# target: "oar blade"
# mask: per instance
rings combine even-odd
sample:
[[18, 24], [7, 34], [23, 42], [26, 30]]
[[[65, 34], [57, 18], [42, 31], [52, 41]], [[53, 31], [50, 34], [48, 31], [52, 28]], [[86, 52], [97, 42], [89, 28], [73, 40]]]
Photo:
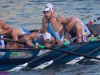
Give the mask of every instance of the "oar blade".
[[53, 62], [53, 60], [52, 60], [48, 62], [46, 62], [34, 68], [35, 69], [43, 69], [48, 66], [52, 64]]
[[82, 60], [83, 59], [85, 58], [82, 56], [80, 57], [78, 57], [64, 64], [66, 64], [66, 65], [70, 64], [74, 64]]
[[8, 72], [17, 71], [18, 71], [27, 66], [28, 64], [29, 63], [25, 63], [23, 64], [11, 69], [12, 70], [8, 70]]
[[[90, 59], [90, 61], [100, 62], [100, 60], [94, 59]], [[98, 58], [100, 58], [100, 55], [97, 55], [99, 56], [95, 56]]]

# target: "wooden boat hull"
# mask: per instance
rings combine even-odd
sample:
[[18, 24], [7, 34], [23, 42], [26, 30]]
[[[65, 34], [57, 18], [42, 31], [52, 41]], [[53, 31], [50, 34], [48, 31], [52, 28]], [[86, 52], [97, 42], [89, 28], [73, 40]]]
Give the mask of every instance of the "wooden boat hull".
[[[1, 49], [0, 52], [0, 70], [8, 70], [13, 68], [19, 65], [27, 62], [33, 59], [35, 59], [39, 57], [40, 57], [42, 58], [38, 58], [40, 59], [34, 61], [34, 62], [29, 65], [29, 67], [33, 67], [33, 68], [39, 65], [44, 63], [45, 62], [49, 62], [47, 61], [53, 60], [62, 55], [66, 53], [56, 52], [58, 51], [52, 51], [48, 49], [49, 50], [44, 50], [36, 49], [32, 50], [34, 49], [23, 49], [17, 50], [19, 49], [11, 50], [5, 49]], [[84, 46], [80, 48], [73, 52], [75, 52], [85, 54], [86, 54], [91, 51], [98, 47], [99, 47], [100, 43], [100, 41], [95, 41], [97, 42], [91, 42]], [[63, 62], [68, 62], [76, 58], [76, 57], [80, 57], [79, 56], [71, 55], [73, 54], [69, 54], [55, 61], [54, 62], [54, 63]], [[74, 44], [76, 45], [63, 46], [59, 48], [56, 49], [61, 49], [67, 51], [71, 51], [76, 48], [82, 45], [79, 44]], [[90, 55], [96, 56], [99, 55], [99, 50], [95, 52]], [[41, 55], [45, 55], [42, 57], [41, 56]]]

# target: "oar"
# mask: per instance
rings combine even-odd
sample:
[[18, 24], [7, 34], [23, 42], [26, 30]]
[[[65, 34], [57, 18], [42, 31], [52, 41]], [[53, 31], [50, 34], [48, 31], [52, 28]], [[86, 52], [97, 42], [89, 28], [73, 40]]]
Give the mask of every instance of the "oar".
[[89, 26], [93, 25], [93, 23], [99, 20], [100, 20], [100, 17], [96, 17], [98, 18], [92, 20], [87, 23], [88, 27]]
[[[44, 62], [44, 63], [34, 68], [35, 69], [42, 69], [48, 66], [53, 63], [54, 60], [57, 60], [67, 55], [68, 55], [68, 53], [64, 53], [66, 54], [60, 56], [57, 58], [53, 60], [47, 61], [49, 62]], [[82, 45], [70, 51], [70, 52], [74, 52], [75, 51], [88, 44], [89, 42], [86, 42], [88, 43], [85, 43]], [[91, 41], [95, 41], [98, 37], [98, 35], [96, 38], [92, 38], [91, 40], [90, 43]], [[46, 48], [44, 46], [40, 46], [39, 48]], [[80, 57], [82, 59], [85, 57]], [[78, 62], [77, 60], [76, 62]], [[73, 40], [72, 39], [72, 41], [73, 41]], [[49, 64], [46, 64], [47, 63]], [[44, 66], [44, 64], [45, 64], [45, 65]]]
[[61, 49], [57, 49], [49, 47], [46, 47], [44, 46], [39, 48], [44, 48], [44, 50], [49, 49], [55, 51], [62, 52], [63, 53], [67, 53], [79, 56], [83, 56], [87, 58], [93, 59], [97, 59], [100, 60], [100, 58], [92, 57], [94, 56], [89, 56], [87, 55], [74, 52], [65, 51]]
[[19, 41], [14, 40], [6, 38], [0, 38], [2, 40], [13, 42], [23, 44], [27, 44], [25, 42]]
[[82, 18], [80, 19], [82, 20], [86, 19], [90, 17], [90, 15], [88, 15]]
[[92, 26], [94, 22], [98, 21], [99, 19], [100, 21], [100, 17], [97, 17], [97, 18], [90, 21], [86, 24], [87, 26], [91, 33], [93, 33], [93, 32], [88, 26]]

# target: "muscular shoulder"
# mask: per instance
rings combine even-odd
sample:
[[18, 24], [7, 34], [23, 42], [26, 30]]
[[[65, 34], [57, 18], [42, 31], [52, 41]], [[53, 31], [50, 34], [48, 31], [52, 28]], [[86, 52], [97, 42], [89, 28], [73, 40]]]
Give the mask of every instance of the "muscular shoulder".
[[42, 23], [46, 23], [47, 21], [47, 20], [44, 16], [42, 19]]
[[64, 23], [66, 21], [66, 17], [64, 15], [60, 14], [59, 18], [58, 16], [57, 19], [58, 21], [62, 23]]

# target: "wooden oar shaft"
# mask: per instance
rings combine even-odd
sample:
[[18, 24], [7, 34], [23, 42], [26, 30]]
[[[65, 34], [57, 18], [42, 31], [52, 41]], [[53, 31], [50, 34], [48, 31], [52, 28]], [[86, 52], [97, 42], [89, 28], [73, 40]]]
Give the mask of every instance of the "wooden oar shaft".
[[90, 17], [90, 15], [86, 16], [80, 19], [82, 20], [86, 19]]
[[100, 47], [97, 47], [97, 48], [93, 50], [86, 54], [87, 55], [89, 55], [99, 50], [100, 50]]
[[100, 58], [89, 56], [87, 55], [74, 52], [65, 51], [60, 49], [56, 49], [48, 47], [45, 47], [45, 49], [49, 49], [55, 51], [66, 53], [73, 54], [73, 55], [82, 56], [93, 59], [97, 59], [100, 60]]

